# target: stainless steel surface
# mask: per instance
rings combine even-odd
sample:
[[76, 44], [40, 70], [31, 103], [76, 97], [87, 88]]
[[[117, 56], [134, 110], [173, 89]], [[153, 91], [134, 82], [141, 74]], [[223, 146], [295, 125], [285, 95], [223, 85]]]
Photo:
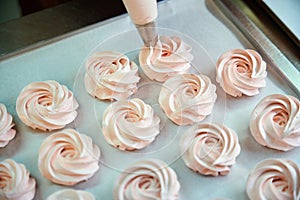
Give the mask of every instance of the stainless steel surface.
[[214, 0], [215, 3], [223, 12], [240, 30], [247, 38], [253, 45], [262, 55], [269, 65], [275, 69], [279, 74], [282, 77], [286, 80], [290, 87], [291, 87], [298, 97], [300, 97], [300, 73], [296, 65], [294, 66], [287, 58], [270, 40], [239, 8], [233, 1], [229, 0]]
[[63, 35], [79, 29], [96, 23], [112, 17], [117, 16], [127, 12], [121, 0], [111, 0], [107, 1], [91, 0], [87, 1], [83, 0], [73, 0], [55, 7], [46, 9], [5, 23], [0, 24], [0, 59], [4, 59], [5, 57], [9, 57], [13, 54], [30, 46], [34, 47], [48, 44], [49, 41], [56, 37], [60, 37]]
[[154, 21], [149, 23], [148, 23], [144, 25], [136, 25], [137, 31], [138, 29], [139, 34], [143, 41], [146, 47], [147, 46], [155, 46], [158, 40], [158, 36], [156, 26], [156, 22]]

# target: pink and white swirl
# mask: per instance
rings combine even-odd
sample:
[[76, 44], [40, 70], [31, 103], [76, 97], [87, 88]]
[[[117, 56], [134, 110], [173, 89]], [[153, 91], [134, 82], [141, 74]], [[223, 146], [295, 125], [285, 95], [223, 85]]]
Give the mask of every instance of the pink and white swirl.
[[177, 177], [176, 173], [169, 167], [163, 161], [154, 159], [143, 159], [133, 164], [122, 173], [117, 180], [113, 191], [114, 199], [117, 200], [155, 200], [159, 199], [164, 200], [173, 200], [177, 199], [180, 187]]
[[192, 48], [178, 37], [176, 36], [169, 37], [165, 36], [159, 36], [158, 42], [157, 42], [156, 46], [152, 47], [148, 47], [144, 46], [141, 50], [139, 55], [139, 59], [140, 65], [144, 72], [151, 80], [155, 80], [161, 82], [163, 82], [170, 78], [170, 77], [185, 73], [186, 73], [190, 70], [191, 66], [190, 62], [191, 62], [194, 56], [190, 53]]
[[246, 188], [247, 194], [250, 200], [264, 199], [281, 200], [300, 200], [300, 170], [296, 163], [290, 160], [282, 159], [268, 159], [259, 163], [251, 172], [248, 177], [247, 184]]
[[261, 56], [255, 51], [250, 49], [234, 49], [223, 54], [218, 60], [216, 66], [216, 81], [218, 82], [225, 92], [234, 97], [239, 97], [244, 94], [248, 96], [253, 96], [259, 93], [259, 89], [266, 86], [265, 79], [267, 75], [266, 68], [266, 64], [263, 60]]
[[4, 104], [0, 104], [0, 147], [5, 147], [9, 142], [10, 141], [15, 137], [16, 132], [17, 131], [12, 128], [15, 124], [13, 123], [13, 119], [11, 115], [11, 114], [8, 113], [6, 108]]
[[6, 159], [0, 163], [0, 196], [1, 200], [2, 198], [10, 200], [29, 200], [34, 199], [35, 194], [36, 190], [36, 182], [34, 178], [30, 177], [30, 173], [23, 164], [18, 163], [11, 159]]
[[162, 85], [161, 90], [159, 96], [159, 103], [161, 107], [169, 118], [175, 123], [179, 125], [186, 125], [202, 121], [207, 115], [211, 114], [213, 107], [217, 97], [216, 91], [216, 87], [207, 76], [203, 75], [189, 74], [182, 74], [169, 79]]
[[145, 103], [141, 99], [136, 98], [129, 100], [124, 100], [115, 102], [108, 106], [104, 112], [102, 122], [102, 128], [103, 134], [107, 142], [112, 145], [122, 150], [131, 150], [140, 149], [145, 147], [154, 141], [155, 137], [159, 134], [159, 125], [160, 121], [159, 117], [155, 114], [151, 106]]
[[91, 57], [89, 57], [86, 63], [85, 86], [87, 92], [92, 96], [102, 100], [116, 100], [125, 99], [137, 92], [137, 84], [139, 81], [138, 70], [138, 66], [125, 55], [118, 52], [108, 51], [94, 53]]
[[188, 131], [184, 133], [181, 139], [180, 144], [183, 159], [186, 165], [193, 170], [201, 174], [206, 175], [218, 176], [219, 175], [227, 175], [230, 171], [231, 166], [235, 163], [236, 158], [240, 153], [241, 149], [238, 140], [237, 134], [231, 129], [219, 124], [215, 123], [210, 124], [206, 123], [192, 126]]
[[66, 129], [55, 133], [47, 137], [43, 142], [40, 147], [38, 159], [38, 166], [40, 171], [42, 175], [51, 181], [58, 184], [65, 185], [74, 185], [80, 182], [85, 181], [93, 176], [99, 169], [100, 149], [95, 145], [90, 137], [86, 135], [78, 133], [75, 129]]
[[262, 145], [270, 148], [279, 150], [284, 151], [288, 151], [296, 147], [300, 147], [300, 103], [298, 99], [292, 96], [288, 95], [276, 94], [272, 94], [264, 98], [257, 104], [252, 113], [250, 121], [250, 129], [253, 136], [258, 143]]
[[47, 80], [49, 81], [35, 82], [31, 83], [24, 88], [19, 95], [17, 99], [16, 106], [17, 113], [22, 122], [34, 129], [39, 129], [45, 131], [50, 131], [60, 129], [64, 127], [75, 119], [77, 115], [77, 111], [76, 110], [79, 106], [72, 92], [65, 86], [60, 84], [56, 81], [52, 80]]

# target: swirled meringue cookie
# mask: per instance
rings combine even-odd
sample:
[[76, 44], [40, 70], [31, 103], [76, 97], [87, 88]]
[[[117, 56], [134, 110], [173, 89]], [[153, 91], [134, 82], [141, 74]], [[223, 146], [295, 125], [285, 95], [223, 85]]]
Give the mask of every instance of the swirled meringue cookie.
[[188, 72], [191, 66], [190, 62], [191, 62], [194, 56], [190, 53], [192, 48], [178, 37], [176, 36], [169, 37], [165, 36], [159, 36], [158, 42], [157, 42], [156, 46], [152, 47], [148, 47], [144, 46], [141, 50], [139, 55], [139, 59], [140, 65], [144, 72], [151, 80], [155, 80], [161, 82], [165, 81], [171, 77]]
[[17, 131], [12, 128], [15, 124], [13, 123], [13, 119], [11, 115], [8, 113], [6, 108], [5, 105], [0, 103], [0, 147], [5, 147], [9, 142], [10, 141], [15, 137], [16, 132]]
[[94, 53], [91, 57], [89, 57], [86, 63], [85, 86], [87, 92], [92, 96], [102, 100], [116, 100], [125, 99], [137, 92], [137, 84], [139, 81], [138, 70], [138, 66], [125, 55], [118, 52], [108, 51]]
[[239, 97], [244, 94], [248, 96], [253, 96], [259, 93], [259, 89], [266, 86], [265, 79], [267, 75], [266, 68], [266, 63], [262, 59], [262, 58], [256, 51], [248, 49], [245, 50], [241, 49], [236, 49], [227, 52], [222, 55], [218, 60], [216, 66], [216, 80], [220, 85], [226, 93], [234, 97]]
[[201, 174], [206, 175], [218, 176], [219, 175], [226, 175], [230, 172], [230, 168], [235, 162], [236, 158], [239, 154], [241, 150], [238, 140], [237, 134], [231, 129], [219, 124], [214, 123], [210, 124], [206, 123], [204, 124], [195, 125], [189, 129], [183, 135], [180, 142], [180, 146], [182, 154], [182, 157], [186, 165], [193, 170]]
[[154, 141], [155, 137], [159, 134], [159, 126], [160, 120], [158, 116], [154, 112], [150, 105], [146, 104], [140, 99], [135, 98], [130, 100], [117, 101], [108, 106], [103, 115], [102, 126], [103, 135], [108, 143], [122, 150], [131, 150], [140, 149], [145, 147]]
[[246, 188], [247, 193], [250, 200], [264, 199], [281, 200], [300, 200], [300, 172], [299, 167], [295, 163], [290, 160], [282, 159], [269, 159], [261, 162], [257, 165], [249, 175]]
[[86, 191], [80, 190], [68, 189], [64, 189], [59, 191], [58, 191], [54, 193], [47, 198], [47, 200], [95, 200], [94, 196], [90, 193]]
[[216, 91], [216, 87], [207, 76], [203, 75], [189, 74], [182, 74], [169, 79], [162, 85], [161, 90], [159, 96], [159, 103], [162, 108], [170, 120], [179, 125], [186, 125], [202, 121], [207, 115], [211, 114], [213, 107], [217, 97]]
[[50, 131], [60, 129], [64, 127], [75, 119], [77, 115], [77, 111], [76, 110], [79, 106], [72, 92], [65, 86], [60, 84], [56, 81], [52, 80], [47, 80], [49, 81], [35, 82], [31, 83], [24, 88], [19, 95], [17, 99], [16, 106], [16, 110], [18, 115], [22, 122], [34, 129], [39, 129], [45, 131]]
[[36, 186], [36, 182], [34, 178], [30, 177], [30, 173], [25, 167], [23, 164], [18, 163], [11, 159], [7, 159], [1, 162], [0, 163], [0, 196], [1, 200], [3, 198], [9, 200], [30, 200], [34, 198], [36, 189], [35, 186]]
[[140, 199], [155, 200], [159, 199], [162, 200], [172, 200], [177, 199], [180, 187], [177, 177], [176, 173], [169, 167], [163, 161], [154, 159], [145, 159], [137, 162], [133, 164], [124, 171], [117, 180], [113, 191], [114, 199], [117, 200], [142, 200]]
[[256, 106], [252, 113], [250, 121], [250, 129], [253, 136], [258, 143], [264, 146], [275, 149], [283, 151], [288, 151], [296, 147], [300, 147], [300, 103], [298, 99], [292, 96], [279, 94], [272, 94], [262, 99]]
[[79, 133], [73, 129], [66, 129], [55, 133], [47, 137], [43, 142], [39, 149], [38, 164], [39, 169], [42, 175], [51, 181], [58, 184], [65, 185], [74, 185], [78, 183], [86, 180], [93, 176], [97, 172], [99, 168], [98, 162], [100, 158], [100, 149], [94, 144], [89, 136]]

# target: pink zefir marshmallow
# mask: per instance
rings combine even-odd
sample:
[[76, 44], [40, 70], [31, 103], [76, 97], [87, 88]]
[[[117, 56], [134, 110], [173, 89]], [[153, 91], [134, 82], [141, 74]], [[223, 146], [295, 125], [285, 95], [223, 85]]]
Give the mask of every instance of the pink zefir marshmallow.
[[66, 86], [62, 85], [56, 81], [52, 80], [46, 80], [48, 81], [35, 82], [31, 83], [23, 88], [17, 99], [16, 106], [16, 110], [18, 115], [22, 122], [34, 129], [39, 129], [45, 131], [50, 131], [60, 129], [64, 127], [75, 119], [77, 115], [76, 109], [79, 107], [78, 103], [70, 90]]
[[241, 149], [238, 141], [238, 137], [235, 131], [223, 125], [215, 123], [205, 123], [193, 126], [184, 133], [181, 139], [180, 144], [183, 159], [186, 165], [194, 171], [204, 175], [210, 175], [214, 176], [223, 175], [227, 175], [230, 171], [231, 167], [235, 162], [237, 157], [240, 153]]
[[87, 92], [92, 96], [97, 98], [101, 100], [117, 100], [126, 99], [137, 91], [137, 84], [140, 79], [138, 75], [138, 66], [125, 55], [121, 53], [117, 52], [109, 51], [104, 51], [102, 52], [97, 52], [92, 55], [88, 58], [86, 63], [85, 86]]
[[65, 129], [58, 132], [52, 134], [45, 139], [42, 143], [39, 150], [38, 161], [38, 166], [41, 173], [44, 177], [55, 183], [63, 185], [74, 185], [80, 182], [85, 181], [93, 176], [97, 172], [99, 168], [100, 150], [98, 146], [94, 144], [91, 138], [87, 135], [78, 133], [75, 129]]
[[17, 131], [12, 128], [15, 124], [13, 123], [13, 119], [9, 112], [8, 113], [6, 108], [4, 104], [0, 104], [0, 147], [5, 147], [9, 142], [10, 141], [15, 137], [16, 132]]
[[155, 47], [151, 47], [144, 46], [141, 50], [139, 55], [139, 59], [140, 65], [144, 72], [151, 80], [155, 80], [160, 82], [164, 82], [171, 77], [181, 74], [187, 73], [191, 67], [191, 62], [194, 56], [190, 53], [192, 48], [187, 44], [180, 38], [176, 36], [169, 37], [165, 36], [159, 36], [158, 42]]
[[265, 87], [266, 85], [265, 79], [267, 75], [266, 68], [266, 64], [258, 52], [250, 49], [242, 50], [244, 49], [237, 49], [226, 52], [218, 59], [216, 66], [216, 80], [220, 85], [226, 93], [234, 97], [239, 97], [244, 94], [248, 96], [253, 96], [259, 94], [259, 89]]
[[177, 176], [174, 170], [168, 166], [163, 161], [155, 159], [143, 159], [134, 163], [130, 166], [124, 170], [115, 183], [113, 191], [113, 195], [115, 200], [140, 200], [144, 199], [151, 200], [174, 200], [178, 199], [180, 184], [178, 181]]
[[211, 114], [213, 107], [217, 97], [216, 91], [216, 87], [207, 76], [203, 75], [189, 74], [182, 74], [169, 79], [162, 85], [161, 90], [159, 96], [159, 103], [161, 107], [169, 118], [175, 123], [179, 125], [186, 125], [202, 121], [205, 117]]
[[247, 194], [250, 200], [266, 199], [267, 200], [300, 200], [300, 171], [299, 166], [291, 160], [283, 159], [268, 159], [258, 163], [254, 169], [250, 173], [248, 177], [247, 184], [246, 188]]
[[7, 159], [1, 162], [0, 163], [0, 197], [2, 200], [2, 196], [4, 199], [13, 200], [31, 200], [34, 198], [36, 190], [36, 182], [34, 178], [30, 177], [30, 173], [23, 164], [18, 163], [11, 159]]
[[108, 106], [104, 112], [102, 122], [102, 131], [105, 138], [108, 143], [122, 150], [130, 150], [141, 149], [145, 147], [154, 141], [155, 137], [160, 133], [159, 128], [160, 119], [154, 112], [151, 106], [145, 103], [141, 99], [136, 98], [129, 100], [124, 100], [115, 102]]
[[300, 103], [298, 99], [294, 97], [289, 95], [277, 94], [272, 94], [264, 98], [257, 104], [252, 113], [250, 121], [250, 129], [252, 135], [258, 143], [262, 145], [270, 148], [279, 150], [284, 151], [288, 151], [300, 146]]

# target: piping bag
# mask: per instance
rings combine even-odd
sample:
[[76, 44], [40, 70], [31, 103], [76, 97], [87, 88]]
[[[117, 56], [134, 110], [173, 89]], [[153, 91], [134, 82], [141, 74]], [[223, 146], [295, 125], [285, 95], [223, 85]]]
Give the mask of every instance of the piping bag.
[[143, 41], [145, 46], [149, 47], [151, 46], [155, 46], [158, 40], [158, 36], [156, 28], [156, 24], [155, 19], [156, 19], [158, 15], [157, 8], [157, 1], [155, 0], [123, 0], [123, 2], [130, 17], [136, 28], [137, 29], [140, 36]]

